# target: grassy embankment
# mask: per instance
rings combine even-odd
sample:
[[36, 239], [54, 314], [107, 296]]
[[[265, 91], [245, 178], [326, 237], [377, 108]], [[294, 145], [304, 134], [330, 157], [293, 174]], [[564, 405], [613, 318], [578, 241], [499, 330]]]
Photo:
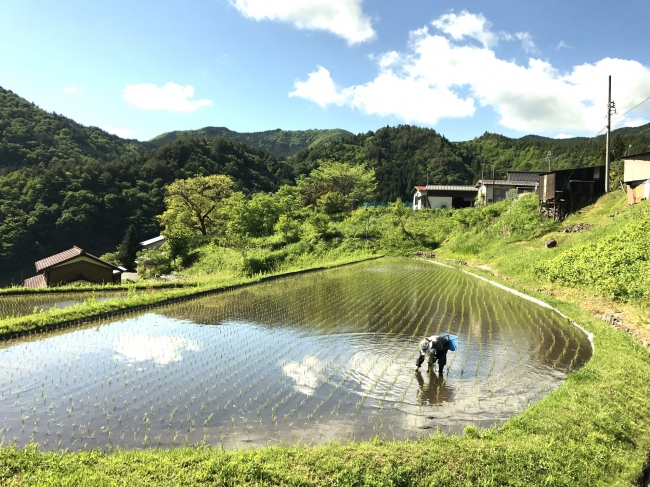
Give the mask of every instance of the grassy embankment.
[[[4, 483], [19, 485], [372, 485], [631, 485], [639, 478], [650, 447], [650, 405], [647, 400], [650, 395], [650, 354], [639, 342], [595, 317], [593, 307], [608, 306], [637, 314], [640, 330], [646, 311], [643, 279], [638, 278], [622, 294], [619, 287], [597, 288], [586, 272], [578, 276], [557, 270], [571, 251], [578, 260], [587, 246], [606, 241], [611, 248], [617, 245], [610, 237], [618, 237], [629, 224], [647, 217], [648, 204], [628, 209], [612, 219], [607, 215], [624, 210], [620, 195], [609, 195], [586, 211], [573, 217], [564, 225], [584, 221], [596, 224], [590, 231], [578, 234], [559, 234], [559, 225], [539, 221], [526, 198], [511, 206], [509, 202], [473, 212], [433, 212], [412, 217], [410, 231], [428, 231], [442, 242], [437, 252], [444, 257], [487, 266], [510, 279], [507, 284], [544, 300], [594, 333], [595, 353], [587, 366], [570, 375], [565, 385], [498, 429], [480, 430], [468, 428], [462, 437], [438, 435], [415, 442], [371, 442], [302, 447], [273, 447], [242, 451], [224, 451], [207, 448], [193, 449], [68, 453], [40, 453], [35, 447], [19, 451], [11, 447], [0, 449], [0, 478]], [[542, 242], [550, 235], [559, 241], [558, 249], [545, 249]], [[625, 252], [618, 250], [607, 261], [617, 269]], [[603, 294], [610, 288], [620, 290], [616, 300]]]

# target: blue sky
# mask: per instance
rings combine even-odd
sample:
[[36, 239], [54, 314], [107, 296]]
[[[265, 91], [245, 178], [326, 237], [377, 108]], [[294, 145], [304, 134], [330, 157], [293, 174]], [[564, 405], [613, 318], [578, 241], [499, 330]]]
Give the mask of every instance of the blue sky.
[[[351, 0], [170, 0], [139, 2], [116, 0], [110, 2], [4, 0], [0, 17], [0, 85], [48, 110], [129, 137], [146, 140], [166, 131], [221, 125], [240, 132], [278, 129], [342, 128], [357, 133], [403, 123], [434, 128], [452, 140], [467, 140], [489, 131], [516, 137], [531, 133], [550, 136], [594, 135], [605, 125], [607, 76], [612, 75], [613, 97], [620, 115], [650, 96], [650, 55], [647, 30], [650, 2], [643, 0], [620, 2], [548, 0], [541, 1]], [[637, 125], [650, 121], [649, 100], [626, 115], [615, 117], [616, 126]]]

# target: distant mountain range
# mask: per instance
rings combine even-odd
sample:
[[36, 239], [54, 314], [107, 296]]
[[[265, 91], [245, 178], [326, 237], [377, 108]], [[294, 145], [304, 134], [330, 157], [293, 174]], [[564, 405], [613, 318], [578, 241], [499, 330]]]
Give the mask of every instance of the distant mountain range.
[[150, 140], [149, 144], [158, 147], [168, 144], [180, 138], [210, 138], [219, 136], [226, 139], [245, 143], [251, 146], [265, 150], [275, 156], [288, 158], [301, 150], [315, 146], [319, 144], [337, 141], [354, 134], [343, 129], [319, 129], [291, 131], [278, 129], [260, 132], [239, 133], [224, 127], [205, 127], [197, 130], [175, 131], [164, 133]]

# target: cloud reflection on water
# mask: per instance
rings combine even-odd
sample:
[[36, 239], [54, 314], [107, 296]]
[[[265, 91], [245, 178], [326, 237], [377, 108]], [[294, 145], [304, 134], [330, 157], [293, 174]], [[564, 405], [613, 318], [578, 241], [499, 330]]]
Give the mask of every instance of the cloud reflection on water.
[[116, 358], [134, 362], [152, 361], [157, 365], [164, 365], [182, 360], [183, 356], [182, 351], [199, 351], [201, 348], [197, 341], [188, 339], [182, 337], [164, 336], [153, 336], [129, 332], [123, 332], [118, 335], [114, 342], [113, 347], [117, 353]]

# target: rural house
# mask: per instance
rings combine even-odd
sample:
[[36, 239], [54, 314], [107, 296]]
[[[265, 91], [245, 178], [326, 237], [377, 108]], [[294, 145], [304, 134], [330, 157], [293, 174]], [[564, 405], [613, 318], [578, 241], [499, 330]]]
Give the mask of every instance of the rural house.
[[479, 197], [479, 202], [482, 204], [495, 203], [503, 200], [509, 197], [514, 197], [524, 193], [537, 192], [539, 184], [539, 172], [534, 172], [508, 171], [507, 176], [505, 180], [486, 179], [479, 180], [475, 185], [478, 191]]
[[540, 211], [558, 220], [563, 219], [566, 215], [593, 198], [605, 194], [605, 166], [590, 167], [567, 169], [540, 173], [539, 180], [539, 195]]
[[627, 190], [627, 201], [630, 206], [650, 197], [650, 152], [646, 152], [627, 157], [624, 161], [624, 180]]
[[156, 249], [160, 248], [163, 244], [165, 240], [165, 236], [164, 235], [160, 235], [158, 236], [141, 242], [138, 244], [148, 250], [152, 249]]
[[460, 208], [473, 206], [477, 194], [477, 190], [474, 186], [454, 185], [428, 185], [424, 186], [414, 186], [413, 209], [418, 210], [428, 208]]
[[24, 286], [31, 288], [47, 287], [67, 284], [75, 282], [86, 282], [99, 284], [114, 283], [120, 283], [122, 273], [125, 269], [106, 262], [78, 247], [74, 246], [72, 248], [38, 261], [35, 264], [37, 275], [24, 281]]

